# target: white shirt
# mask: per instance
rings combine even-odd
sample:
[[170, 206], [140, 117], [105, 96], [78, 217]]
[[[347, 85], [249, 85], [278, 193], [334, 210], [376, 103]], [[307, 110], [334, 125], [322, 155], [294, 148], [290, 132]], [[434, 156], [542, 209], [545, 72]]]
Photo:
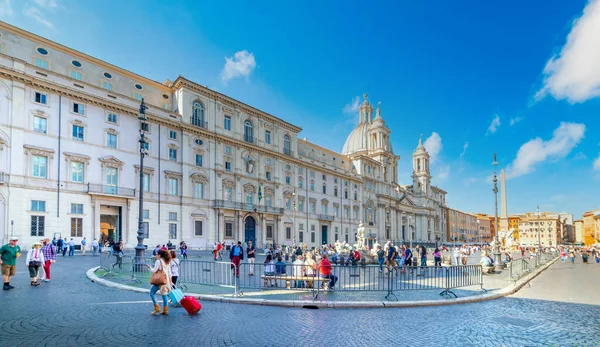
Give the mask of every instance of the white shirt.
[[98, 247], [99, 245], [98, 241], [96, 240], [95, 239], [92, 243], [93, 248], [94, 247]]
[[170, 262], [170, 264], [171, 276], [176, 277], [180, 276], [179, 275], [179, 269], [180, 261], [177, 259], [172, 259]]
[[29, 266], [30, 261], [39, 261], [44, 264], [44, 258], [43, 253], [41, 249], [37, 249], [33, 248], [35, 249], [30, 249], [27, 254], [26, 262], [26, 266]]
[[302, 275], [302, 268], [304, 264], [302, 260], [298, 259], [292, 263], [293, 267], [292, 272], [293, 276], [297, 277], [301, 277]]

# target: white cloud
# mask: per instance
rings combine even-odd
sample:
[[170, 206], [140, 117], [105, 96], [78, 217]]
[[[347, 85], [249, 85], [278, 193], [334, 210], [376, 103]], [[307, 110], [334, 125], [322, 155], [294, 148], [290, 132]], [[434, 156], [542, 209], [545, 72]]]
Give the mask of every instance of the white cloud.
[[600, 171], [600, 153], [599, 156], [594, 160], [593, 165], [594, 170], [599, 171]]
[[46, 9], [55, 9], [57, 6], [57, 4], [55, 0], [34, 0], [35, 3], [40, 6]]
[[5, 0], [0, 3], [0, 17], [12, 17], [14, 13], [13, 8], [12, 10], [11, 0]]
[[495, 115], [495, 116], [492, 121], [488, 128], [488, 133], [495, 133], [500, 125], [500, 119], [499, 115]]
[[437, 176], [439, 182], [441, 182], [445, 180], [449, 176], [450, 172], [450, 165], [444, 165], [439, 168]]
[[588, 158], [586, 154], [582, 152], [579, 152], [575, 154], [573, 158], [575, 160], [584, 160]]
[[256, 66], [256, 62], [253, 53], [251, 53], [246, 50], [242, 50], [235, 53], [233, 57], [225, 57], [226, 62], [224, 67], [221, 73], [221, 78], [225, 83], [234, 78], [241, 77], [249, 77], [252, 72]]
[[462, 159], [466, 153], [467, 150], [469, 146], [469, 143], [467, 142], [465, 142], [463, 146], [463, 150], [460, 155], [459, 158]]
[[443, 146], [442, 143], [442, 139], [437, 132], [433, 132], [426, 140], [424, 143], [424, 146], [429, 154], [431, 163], [434, 163], [437, 159], [438, 154], [441, 152]]
[[514, 160], [507, 168], [507, 178], [512, 178], [528, 174], [534, 170], [536, 165], [542, 163], [548, 159], [557, 160], [565, 157], [574, 149], [584, 136], [585, 130], [585, 124], [561, 122], [560, 126], [553, 131], [553, 137], [549, 140], [545, 141], [538, 137], [527, 142], [520, 147]]
[[358, 112], [360, 104], [360, 98], [359, 96], [355, 96], [350, 103], [345, 105], [343, 109], [343, 112], [347, 114], [356, 115], [357, 111]]
[[549, 59], [543, 71], [544, 75], [543, 85], [534, 97], [536, 101], [542, 99], [548, 94], [558, 100], [566, 99], [571, 103], [583, 102], [594, 97], [600, 96], [600, 0], [590, 0], [584, 9], [582, 16], [573, 21], [572, 29], [567, 37], [566, 43], [562, 48], [559, 54], [556, 54]]
[[523, 118], [521, 117], [514, 117], [513, 119], [512, 117], [509, 121], [510, 126], [512, 126], [520, 122]]
[[46, 26], [49, 28], [54, 28], [54, 25], [50, 22], [44, 18], [40, 10], [34, 7], [29, 7], [25, 9], [23, 13], [28, 17], [36, 21], [41, 24]]

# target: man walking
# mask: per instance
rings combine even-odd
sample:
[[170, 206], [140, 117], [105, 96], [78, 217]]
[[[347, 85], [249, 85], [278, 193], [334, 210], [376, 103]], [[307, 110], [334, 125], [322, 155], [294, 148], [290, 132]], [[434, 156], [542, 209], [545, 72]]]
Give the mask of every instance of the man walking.
[[92, 244], [93, 256], [97, 256], [99, 247], [99, 244], [96, 238], [93, 239]]
[[75, 244], [73, 240], [73, 238], [71, 238], [68, 244], [69, 246], [69, 257], [74, 256]]
[[252, 241], [248, 241], [247, 253], [249, 262], [250, 264], [249, 275], [252, 276], [254, 275], [255, 254], [255, 248]]
[[56, 260], [56, 252], [55, 248], [49, 240], [45, 238], [44, 244], [41, 250], [43, 255], [44, 261], [43, 267], [45, 274], [44, 282], [49, 282], [51, 279], [51, 266]]
[[85, 256], [86, 251], [86, 247], [87, 241], [86, 243], [86, 238], [84, 237], [81, 242], [81, 252], [82, 256]]
[[10, 285], [10, 281], [12, 277], [16, 274], [16, 259], [21, 256], [21, 248], [17, 245], [18, 239], [15, 237], [11, 237], [8, 244], [3, 245], [0, 249], [0, 263], [2, 271], [4, 285], [3, 290], [13, 289], [14, 287]]
[[238, 241], [238, 244], [232, 247], [231, 250], [230, 254], [230, 258], [232, 262], [235, 266], [235, 274], [239, 279], [239, 269], [241, 260], [243, 260], [243, 249], [241, 245], [241, 241]]
[[63, 240], [62, 245], [62, 256], [64, 257], [66, 254], [68, 247], [68, 242], [66, 236]]

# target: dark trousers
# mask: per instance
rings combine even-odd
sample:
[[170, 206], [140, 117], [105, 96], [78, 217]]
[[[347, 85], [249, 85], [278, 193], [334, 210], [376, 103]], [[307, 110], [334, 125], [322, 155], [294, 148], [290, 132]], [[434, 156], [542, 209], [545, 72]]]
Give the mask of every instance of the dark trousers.
[[62, 256], [64, 257], [65, 256], [67, 251], [67, 247], [63, 247], [62, 250]]
[[233, 256], [231, 260], [232, 262], [235, 266], [235, 272], [237, 277], [239, 277], [239, 269], [241, 260], [239, 256]]

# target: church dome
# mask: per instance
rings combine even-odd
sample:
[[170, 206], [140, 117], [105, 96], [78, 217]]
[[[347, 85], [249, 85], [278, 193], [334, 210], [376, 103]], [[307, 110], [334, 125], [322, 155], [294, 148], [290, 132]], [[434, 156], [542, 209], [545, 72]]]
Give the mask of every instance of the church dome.
[[342, 152], [343, 155], [349, 155], [358, 152], [367, 150], [368, 142], [368, 123], [361, 122], [357, 126], [350, 134], [347, 139], [344, 145]]

